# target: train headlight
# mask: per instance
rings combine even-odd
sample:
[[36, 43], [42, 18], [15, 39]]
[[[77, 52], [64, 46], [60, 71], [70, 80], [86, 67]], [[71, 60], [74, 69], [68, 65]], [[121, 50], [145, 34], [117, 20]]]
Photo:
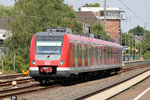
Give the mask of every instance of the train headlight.
[[65, 62], [66, 61], [60, 61], [59, 65], [63, 65]]
[[32, 65], [36, 65], [36, 62], [35, 61], [31, 61]]

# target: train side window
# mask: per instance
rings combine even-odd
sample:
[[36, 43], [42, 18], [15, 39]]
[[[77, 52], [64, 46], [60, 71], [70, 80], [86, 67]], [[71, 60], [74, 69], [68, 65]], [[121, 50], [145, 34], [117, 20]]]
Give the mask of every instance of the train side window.
[[72, 43], [72, 47], [73, 51], [72, 49], [73, 53], [73, 59], [75, 59], [75, 45], [76, 44]]
[[91, 58], [91, 44], [88, 44], [88, 48], [87, 46], [88, 52], [88, 64], [90, 67], [91, 62], [90, 64]]
[[72, 42], [70, 42], [70, 48], [69, 46], [70, 51], [69, 49], [70, 61], [72, 62], [73, 55], [73, 51], [72, 48], [73, 50], [72, 46]]

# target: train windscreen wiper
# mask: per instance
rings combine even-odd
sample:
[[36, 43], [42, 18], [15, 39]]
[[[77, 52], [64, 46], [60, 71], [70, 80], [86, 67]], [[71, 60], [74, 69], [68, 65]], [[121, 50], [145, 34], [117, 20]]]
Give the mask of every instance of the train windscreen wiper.
[[57, 47], [53, 49], [55, 50], [52, 51], [52, 53], [51, 53], [46, 57], [49, 58], [53, 53], [54, 55], [54, 51], [58, 50], [57, 49]]

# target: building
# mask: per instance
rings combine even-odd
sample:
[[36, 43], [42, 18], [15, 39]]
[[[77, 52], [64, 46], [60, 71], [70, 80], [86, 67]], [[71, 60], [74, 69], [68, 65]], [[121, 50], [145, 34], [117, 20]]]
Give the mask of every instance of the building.
[[3, 17], [1, 18], [0, 19], [0, 47], [3, 43], [3, 42], [11, 33], [8, 29], [8, 23], [7, 25], [8, 22], [13, 20], [13, 18], [7, 17]]
[[13, 20], [13, 18], [8, 17], [4, 17], [0, 18], [0, 59], [2, 55], [3, 46], [2, 48], [3, 42], [8, 36], [12, 34], [8, 29], [8, 23], [7, 25], [8, 22]]
[[[122, 16], [121, 15], [122, 12], [125, 12], [120, 9], [121, 8], [115, 7], [106, 7], [106, 30], [109, 35], [110, 35], [111, 39], [113, 39], [115, 42], [120, 44], [121, 38], [121, 34], [120, 36], [121, 32], [120, 33], [121, 26], [121, 20], [123, 20]], [[98, 18], [103, 26], [104, 24], [104, 7], [81, 7], [81, 12], [92, 11], [93, 13], [97, 18], [97, 20]]]
[[83, 32], [86, 33], [91, 33], [91, 30], [90, 32], [91, 27], [93, 24], [97, 24], [99, 22], [95, 15], [90, 11], [85, 11], [87, 12], [76, 12], [77, 18], [77, 19], [80, 23], [81, 21], [83, 25]]

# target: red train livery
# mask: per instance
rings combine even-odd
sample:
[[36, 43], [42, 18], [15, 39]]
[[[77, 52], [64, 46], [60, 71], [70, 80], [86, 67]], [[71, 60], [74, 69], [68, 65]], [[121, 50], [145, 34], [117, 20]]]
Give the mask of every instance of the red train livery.
[[107, 41], [102, 40], [78, 35], [74, 35], [70, 33], [63, 30], [63, 32], [58, 31], [56, 30], [54, 31], [50, 30], [52, 31], [43, 32], [39, 32], [34, 35], [31, 41], [30, 54], [30, 76], [34, 78], [34, 79], [38, 81], [42, 81], [50, 79], [65, 78], [78, 75], [83, 73], [101, 71], [105, 71], [112, 70], [117, 72], [118, 71], [122, 68], [122, 48], [123, 47], [118, 44]]

